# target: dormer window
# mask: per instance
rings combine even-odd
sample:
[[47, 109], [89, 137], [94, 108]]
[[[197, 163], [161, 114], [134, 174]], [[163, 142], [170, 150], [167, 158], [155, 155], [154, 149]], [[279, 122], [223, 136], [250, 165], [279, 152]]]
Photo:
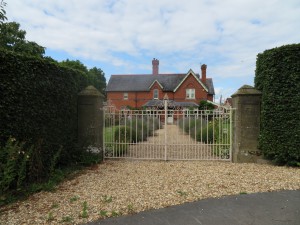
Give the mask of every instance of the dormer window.
[[158, 89], [154, 89], [153, 92], [153, 99], [159, 99], [159, 93]]
[[186, 89], [186, 99], [195, 99], [195, 89]]

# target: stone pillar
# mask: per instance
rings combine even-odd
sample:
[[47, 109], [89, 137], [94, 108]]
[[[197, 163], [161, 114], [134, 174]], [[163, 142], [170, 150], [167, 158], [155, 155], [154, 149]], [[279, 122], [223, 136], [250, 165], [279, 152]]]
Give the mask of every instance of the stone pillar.
[[78, 94], [78, 141], [81, 146], [90, 146], [98, 148], [98, 150], [101, 150], [103, 146], [103, 111], [102, 109], [104, 96], [93, 86], [89, 86]]
[[261, 96], [261, 92], [252, 87], [248, 85], [243, 85], [237, 92], [232, 95], [233, 108], [235, 108], [234, 118], [233, 135], [233, 162], [245, 163], [248, 162], [257, 162], [259, 158], [260, 152], [257, 148], [258, 146], [258, 140], [260, 128], [260, 114]]

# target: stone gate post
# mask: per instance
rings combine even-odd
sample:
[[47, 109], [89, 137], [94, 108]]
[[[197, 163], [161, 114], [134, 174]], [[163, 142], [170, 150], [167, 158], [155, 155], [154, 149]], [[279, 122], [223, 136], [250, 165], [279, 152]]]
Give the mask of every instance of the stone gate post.
[[82, 91], [78, 95], [78, 141], [81, 146], [90, 146], [95, 147], [102, 150], [103, 144], [103, 111], [102, 109], [104, 96], [93, 86], [88, 86]]
[[248, 162], [257, 162], [260, 154], [257, 148], [258, 146], [258, 140], [260, 128], [260, 114], [261, 96], [261, 92], [257, 90], [253, 87], [248, 85], [245, 85], [239, 88], [237, 92], [232, 95], [233, 108], [235, 108], [233, 132], [233, 162], [237, 162], [241, 163]]

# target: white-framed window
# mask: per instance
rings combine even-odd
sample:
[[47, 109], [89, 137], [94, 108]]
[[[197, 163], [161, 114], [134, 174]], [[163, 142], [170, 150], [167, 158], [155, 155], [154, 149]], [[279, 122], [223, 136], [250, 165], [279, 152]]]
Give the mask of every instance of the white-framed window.
[[128, 93], [123, 93], [123, 98], [124, 100], [128, 100]]
[[158, 89], [154, 89], [153, 92], [153, 99], [159, 99], [159, 93]]
[[186, 89], [186, 99], [195, 99], [195, 89]]

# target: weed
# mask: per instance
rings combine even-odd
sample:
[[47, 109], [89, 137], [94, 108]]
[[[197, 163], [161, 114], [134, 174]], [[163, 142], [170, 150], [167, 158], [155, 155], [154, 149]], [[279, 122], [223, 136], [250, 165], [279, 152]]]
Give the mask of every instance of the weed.
[[180, 196], [184, 197], [187, 196], [187, 192], [186, 192], [179, 190], [177, 192]]
[[103, 198], [103, 202], [108, 203], [112, 202], [112, 196], [110, 196], [104, 195]]
[[131, 204], [130, 203], [127, 207], [128, 214], [129, 213], [133, 213], [134, 211], [133, 205]]
[[51, 205], [51, 209], [58, 208], [59, 207], [58, 203], [54, 203]]
[[117, 211], [112, 211], [111, 214], [112, 217], [116, 217], [122, 215], [122, 213]]
[[103, 217], [107, 217], [107, 214], [108, 212], [104, 210], [101, 210], [99, 214], [99, 215]]
[[243, 191], [239, 193], [241, 194], [239, 195], [243, 195], [248, 193], [244, 191]]
[[66, 217], [62, 217], [62, 221], [60, 222], [64, 222], [69, 223], [73, 221], [73, 218], [69, 216], [64, 216]]
[[47, 218], [48, 223], [49, 222], [54, 220], [54, 217], [52, 212], [49, 212]]
[[83, 204], [83, 209], [81, 215], [79, 215], [83, 218], [87, 218], [88, 216], [87, 208], [88, 209], [87, 203], [85, 200]]
[[70, 198], [70, 202], [72, 203], [78, 200], [80, 198], [78, 196], [74, 196]]

